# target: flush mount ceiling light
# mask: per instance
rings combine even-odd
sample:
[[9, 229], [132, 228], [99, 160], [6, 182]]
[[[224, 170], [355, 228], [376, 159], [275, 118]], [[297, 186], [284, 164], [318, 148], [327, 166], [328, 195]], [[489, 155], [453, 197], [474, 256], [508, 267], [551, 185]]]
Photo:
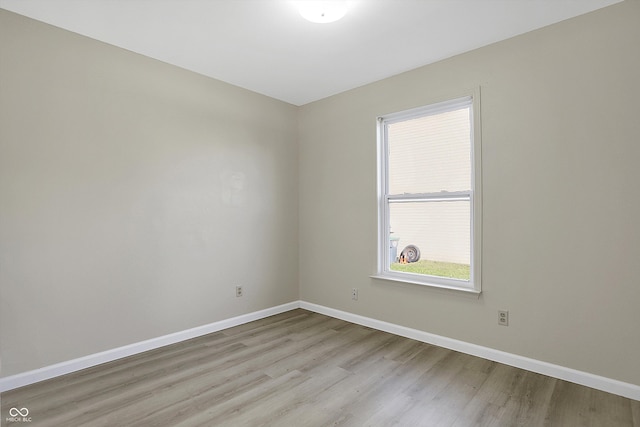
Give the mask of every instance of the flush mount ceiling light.
[[300, 0], [298, 3], [299, 13], [306, 19], [315, 23], [328, 23], [336, 21], [342, 18], [346, 13], [348, 9], [346, 0]]

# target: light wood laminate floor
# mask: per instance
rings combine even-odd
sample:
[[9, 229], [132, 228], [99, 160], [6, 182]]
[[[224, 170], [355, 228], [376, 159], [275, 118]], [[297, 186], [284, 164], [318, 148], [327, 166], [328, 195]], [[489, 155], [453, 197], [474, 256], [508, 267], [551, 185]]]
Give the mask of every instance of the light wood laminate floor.
[[[299, 309], [191, 340], [4, 393], [2, 397], [2, 426], [9, 426], [291, 426], [546, 426], [640, 426], [640, 402], [438, 347], [404, 338]], [[11, 423], [6, 420], [12, 407], [29, 409], [30, 423]]]

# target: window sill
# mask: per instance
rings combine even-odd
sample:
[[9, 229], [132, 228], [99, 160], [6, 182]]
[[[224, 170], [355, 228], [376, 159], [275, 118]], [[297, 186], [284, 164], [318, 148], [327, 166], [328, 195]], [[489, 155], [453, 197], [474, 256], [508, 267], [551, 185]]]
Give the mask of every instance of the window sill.
[[424, 282], [425, 281], [412, 280], [409, 278], [403, 278], [391, 276], [377, 274], [375, 275], [371, 275], [370, 278], [381, 280], [415, 285], [424, 286], [441, 290], [450, 291], [476, 297], [479, 298], [481, 291], [476, 289], [459, 287], [450, 285], [434, 283]]

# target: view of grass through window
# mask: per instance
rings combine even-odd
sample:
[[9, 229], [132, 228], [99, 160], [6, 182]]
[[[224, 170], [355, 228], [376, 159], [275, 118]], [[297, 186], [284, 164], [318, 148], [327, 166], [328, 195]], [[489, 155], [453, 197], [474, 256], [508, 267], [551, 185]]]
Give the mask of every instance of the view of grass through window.
[[463, 264], [425, 260], [419, 260], [419, 261], [407, 264], [397, 263], [392, 263], [390, 269], [394, 271], [428, 275], [465, 280], [470, 280], [470, 266], [467, 264]]

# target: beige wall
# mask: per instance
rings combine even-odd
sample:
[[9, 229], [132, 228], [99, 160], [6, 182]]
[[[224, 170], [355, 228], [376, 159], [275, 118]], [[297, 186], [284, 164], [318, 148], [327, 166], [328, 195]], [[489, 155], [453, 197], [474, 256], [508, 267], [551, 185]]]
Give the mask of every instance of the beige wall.
[[[0, 10], [0, 340], [2, 377], [285, 303], [298, 299], [297, 150], [296, 107]], [[245, 286], [245, 297], [235, 298], [235, 284]]]
[[[303, 300], [640, 385], [640, 223], [640, 202], [636, 188], [640, 178], [640, 121], [638, 117], [640, 62], [640, 2], [627, 1], [617, 5], [304, 106], [300, 110], [300, 292]], [[481, 86], [482, 96], [483, 190], [483, 292], [479, 299], [418, 286], [397, 284], [368, 278], [376, 270], [376, 116], [420, 106]], [[497, 309], [510, 309], [510, 327], [497, 326]], [[359, 288], [359, 301], [351, 301], [350, 288]]]

